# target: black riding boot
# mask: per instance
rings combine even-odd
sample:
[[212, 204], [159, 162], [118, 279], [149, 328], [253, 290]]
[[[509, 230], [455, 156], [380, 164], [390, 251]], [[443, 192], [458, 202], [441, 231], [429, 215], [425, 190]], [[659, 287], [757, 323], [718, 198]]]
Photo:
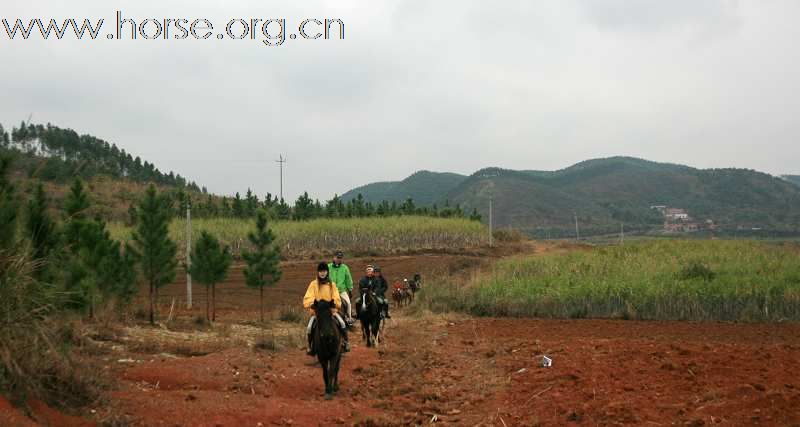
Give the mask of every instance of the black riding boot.
[[384, 317], [388, 319], [392, 318], [391, 317], [389, 314], [389, 304], [387, 303], [388, 304], [384, 304], [384, 308], [383, 309], [384, 313]]
[[313, 338], [313, 334], [309, 334], [307, 335], [308, 339], [308, 348], [307, 355], [311, 356], [315, 356], [316, 354], [316, 350], [313, 345], [314, 341]]

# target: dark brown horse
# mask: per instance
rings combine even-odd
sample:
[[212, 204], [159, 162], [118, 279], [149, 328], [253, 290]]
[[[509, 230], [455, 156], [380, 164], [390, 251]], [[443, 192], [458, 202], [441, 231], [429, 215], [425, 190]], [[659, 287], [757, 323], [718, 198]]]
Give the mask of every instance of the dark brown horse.
[[405, 290], [401, 288], [394, 288], [393, 292], [392, 293], [392, 297], [395, 303], [395, 308], [400, 308], [406, 300], [407, 299], [407, 295]]
[[325, 399], [332, 399], [334, 393], [339, 390], [338, 377], [342, 353], [342, 345], [343, 341], [338, 325], [336, 325], [332, 310], [334, 305], [331, 301], [315, 301], [314, 308], [316, 319], [316, 325], [313, 338], [317, 354], [318, 359], [322, 367], [325, 386]]

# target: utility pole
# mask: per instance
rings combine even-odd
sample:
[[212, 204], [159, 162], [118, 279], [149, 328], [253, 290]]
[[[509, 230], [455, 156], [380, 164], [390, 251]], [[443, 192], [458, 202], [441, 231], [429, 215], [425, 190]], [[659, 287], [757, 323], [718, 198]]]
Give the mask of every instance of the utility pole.
[[493, 248], [493, 197], [490, 196], [489, 203], [489, 246]]
[[574, 211], [575, 226], [576, 230], [576, 241], [578, 241], [580, 240], [579, 229], [578, 220], [576, 212]]
[[278, 161], [277, 159], [275, 162], [279, 163], [280, 171], [280, 197], [282, 201], [283, 199], [283, 172], [282, 174], [283, 169], [283, 165], [286, 161], [282, 156], [281, 154]]
[[624, 223], [621, 223], [620, 226], [620, 244], [624, 244]]
[[192, 309], [192, 280], [190, 271], [191, 267], [191, 237], [192, 233], [191, 220], [191, 209], [190, 202], [187, 200], [186, 209], [186, 258], [187, 280], [187, 309]]

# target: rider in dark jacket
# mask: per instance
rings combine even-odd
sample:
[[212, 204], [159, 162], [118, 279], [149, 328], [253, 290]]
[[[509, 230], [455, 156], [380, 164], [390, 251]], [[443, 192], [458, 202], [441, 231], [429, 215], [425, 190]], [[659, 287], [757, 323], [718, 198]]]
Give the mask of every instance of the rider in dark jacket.
[[374, 292], [378, 303], [381, 308], [387, 305], [385, 295], [387, 285], [381, 277], [375, 275], [375, 269], [372, 265], [368, 265], [366, 269], [366, 275], [359, 280], [359, 287], [360, 293], [354, 304], [357, 310], [357, 318], [358, 316], [362, 299], [365, 294], [370, 291]]
[[385, 296], [386, 291], [387, 291], [389, 286], [387, 281], [382, 275], [381, 268], [375, 265], [374, 270], [375, 277], [377, 278], [378, 282], [376, 289], [376, 293], [383, 301], [383, 314], [385, 318], [391, 318], [388, 311], [389, 307], [388, 301]]

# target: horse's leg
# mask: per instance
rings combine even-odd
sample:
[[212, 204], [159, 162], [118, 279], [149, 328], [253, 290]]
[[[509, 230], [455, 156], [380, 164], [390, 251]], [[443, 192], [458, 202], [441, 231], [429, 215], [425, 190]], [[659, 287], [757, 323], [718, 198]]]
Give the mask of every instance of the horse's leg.
[[333, 389], [332, 387], [334, 393], [339, 391], [339, 387], [338, 378], [341, 360], [341, 348], [334, 357], [333, 362]]
[[327, 360], [325, 361], [321, 361], [322, 368], [323, 372], [323, 376], [325, 387], [325, 397], [326, 399], [330, 399], [330, 392], [331, 394], [329, 378], [330, 373], [328, 367], [328, 362]]

